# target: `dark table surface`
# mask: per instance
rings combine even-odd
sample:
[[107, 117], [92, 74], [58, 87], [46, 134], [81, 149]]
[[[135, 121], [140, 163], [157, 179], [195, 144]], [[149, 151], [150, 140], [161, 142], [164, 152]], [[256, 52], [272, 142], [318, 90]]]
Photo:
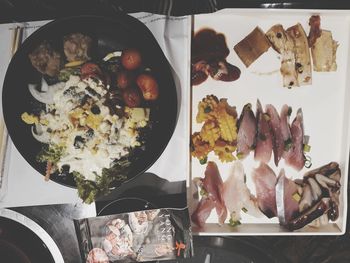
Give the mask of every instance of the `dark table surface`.
[[[350, 9], [350, 1], [343, 0], [311, 0], [277, 1], [243, 0], [238, 1], [232, 0], [77, 0], [73, 1], [69, 0], [28, 0], [24, 1], [18, 0], [0, 0], [0, 23], [5, 23], [51, 19], [59, 18], [65, 16], [84, 14], [94, 14], [113, 15], [119, 12], [149, 12], [176, 16], [203, 13], [210, 13], [225, 8], [285, 8], [308, 9]], [[275, 262], [316, 263], [334, 263], [350, 262], [350, 243], [349, 222], [344, 236], [318, 236], [304, 237], [300, 236], [288, 237], [235, 237], [233, 242], [246, 243], [259, 246], [264, 248], [266, 253], [277, 256]], [[206, 241], [210, 243], [213, 238], [196, 237], [197, 244], [201, 244]], [[77, 247], [72, 245], [70, 252], [66, 251], [66, 259], [72, 257], [71, 253], [77, 253]], [[166, 184], [162, 184], [162, 190], [167, 191], [173, 187]], [[184, 186], [179, 183], [173, 188], [178, 190]], [[263, 259], [257, 259], [251, 262], [267, 262]], [[72, 225], [65, 226], [72, 230]], [[27, 213], [34, 212], [28, 210]], [[69, 262], [78, 262], [76, 261], [66, 261]], [[129, 194], [133, 194], [132, 190]], [[102, 202], [100, 206], [104, 206]]]

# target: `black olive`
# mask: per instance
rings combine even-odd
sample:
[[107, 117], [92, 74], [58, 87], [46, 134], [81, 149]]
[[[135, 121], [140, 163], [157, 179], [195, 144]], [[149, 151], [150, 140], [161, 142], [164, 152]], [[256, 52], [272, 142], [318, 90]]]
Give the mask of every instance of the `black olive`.
[[94, 130], [90, 128], [91, 129], [88, 129], [86, 133], [87, 137], [92, 138], [94, 135]]
[[68, 174], [69, 172], [70, 166], [66, 164], [64, 165], [62, 165], [61, 169], [62, 173]]
[[78, 87], [74, 86], [72, 86], [70, 87], [63, 92], [63, 95], [67, 96], [71, 96], [73, 97], [76, 93], [76, 88]]
[[94, 89], [88, 86], [88, 87], [85, 88], [85, 89], [90, 95], [95, 96], [100, 99], [101, 99], [101, 95], [97, 93]]
[[302, 64], [298, 63], [297, 64], [296, 62], [295, 67], [297, 71], [297, 72], [301, 74], [303, 71], [303, 69]]
[[283, 35], [279, 32], [276, 34], [277, 38], [281, 38], [282, 36]]
[[91, 108], [91, 112], [96, 115], [101, 113], [101, 112], [100, 108], [96, 105], [93, 105]]
[[87, 95], [83, 96], [83, 98], [81, 100], [81, 106], [84, 106], [91, 98], [92, 97], [86, 94]]
[[77, 149], [79, 149], [83, 147], [85, 142], [85, 139], [84, 138], [80, 136], [76, 136], [74, 140], [74, 147]]

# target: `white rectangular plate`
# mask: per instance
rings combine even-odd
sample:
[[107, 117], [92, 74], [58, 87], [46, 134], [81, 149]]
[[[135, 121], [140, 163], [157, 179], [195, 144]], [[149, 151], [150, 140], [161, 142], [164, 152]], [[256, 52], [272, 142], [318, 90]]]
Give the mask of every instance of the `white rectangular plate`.
[[[200, 85], [192, 87], [192, 117], [191, 132], [200, 131], [202, 124], [196, 124], [196, 118], [198, 102], [207, 95], [213, 94], [219, 98], [227, 98], [230, 105], [236, 106], [239, 115], [245, 103], [251, 103], [255, 112], [257, 98], [261, 101], [263, 108], [268, 104], [273, 104], [279, 112], [283, 104], [287, 104], [293, 108], [292, 121], [298, 108], [302, 108], [304, 119], [304, 125], [305, 135], [309, 135], [311, 148], [312, 167], [298, 172], [285, 165], [282, 160], [277, 168], [271, 159], [269, 165], [277, 175], [281, 168], [285, 168], [286, 176], [293, 179], [302, 177], [306, 171], [320, 167], [332, 161], [338, 162], [341, 170], [341, 178], [340, 215], [337, 221], [320, 228], [305, 227], [300, 230], [292, 232], [286, 230], [279, 225], [277, 218], [255, 218], [243, 213], [240, 226], [234, 228], [227, 225], [218, 226], [216, 212], [213, 210], [204, 228], [199, 230], [194, 226], [194, 231], [201, 235], [342, 235], [345, 231], [347, 208], [347, 189], [349, 154], [349, 116], [350, 110], [349, 77], [349, 55], [350, 11], [306, 10], [230, 9], [212, 14], [198, 15], [194, 16], [194, 31], [207, 27], [224, 34], [230, 51], [227, 61], [241, 69], [241, 76], [237, 81], [231, 82], [216, 81], [210, 78]], [[308, 35], [309, 31], [308, 19], [315, 14], [319, 14], [321, 18], [321, 28], [332, 32], [334, 38], [339, 44], [337, 52], [337, 71], [322, 73], [312, 71], [312, 85], [297, 87], [291, 89], [283, 88], [281, 74], [279, 73], [280, 61], [277, 53], [271, 48], [253, 63], [249, 68], [245, 67], [233, 49], [234, 45], [238, 43], [258, 25], [265, 32], [272, 26], [279, 23], [283, 25], [285, 29], [300, 22]], [[194, 194], [196, 190], [190, 182], [195, 177], [204, 177], [205, 165], [201, 165], [196, 158], [191, 158], [188, 199], [192, 212], [196, 202]], [[243, 162], [247, 179], [247, 185], [255, 195], [255, 189], [251, 177], [252, 169], [257, 167], [260, 163], [255, 162], [252, 152]], [[217, 162], [223, 181], [227, 178], [229, 169], [233, 163], [223, 163], [211, 152], [207, 159]]]

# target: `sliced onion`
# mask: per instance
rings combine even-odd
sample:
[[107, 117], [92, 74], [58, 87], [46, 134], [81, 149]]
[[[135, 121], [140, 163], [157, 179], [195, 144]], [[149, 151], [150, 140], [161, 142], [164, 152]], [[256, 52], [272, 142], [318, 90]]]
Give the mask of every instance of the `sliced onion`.
[[31, 127], [32, 134], [35, 139], [40, 142], [45, 143], [49, 143], [50, 139], [50, 138], [49, 134], [45, 131], [43, 131], [42, 126], [40, 124], [36, 124], [34, 128], [34, 126]]
[[115, 57], [120, 57], [122, 53], [121, 51], [116, 51], [112, 52], [106, 55], [103, 59], [105, 61], [107, 61]]
[[43, 77], [41, 83], [40, 91], [36, 88], [39, 86], [32, 84], [28, 84], [28, 88], [31, 94], [34, 98], [40, 102], [47, 104], [51, 104], [54, 103], [53, 96], [54, 98], [54, 93], [58, 90], [64, 87], [65, 83], [64, 82], [60, 82], [56, 84], [49, 86]]

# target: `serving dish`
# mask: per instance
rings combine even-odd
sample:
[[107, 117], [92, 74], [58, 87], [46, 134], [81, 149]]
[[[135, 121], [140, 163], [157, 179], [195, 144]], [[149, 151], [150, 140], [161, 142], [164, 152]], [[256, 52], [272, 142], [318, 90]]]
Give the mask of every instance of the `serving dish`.
[[[336, 10], [298, 10], [246, 9], [227, 9], [213, 14], [195, 15], [193, 19], [193, 34], [203, 29], [210, 29], [224, 35], [229, 52], [224, 59], [234, 67], [228, 66], [228, 71], [236, 75], [230, 79], [210, 73], [203, 77], [201, 84], [192, 86], [192, 113], [191, 134], [202, 131], [203, 123], [197, 123], [198, 104], [208, 95], [214, 95], [219, 99], [225, 99], [229, 105], [235, 107], [239, 118], [244, 106], [250, 103], [251, 110], [255, 115], [257, 99], [261, 102], [263, 109], [268, 104], [273, 105], [279, 113], [285, 103], [293, 109], [290, 121], [290, 125], [300, 108], [302, 112], [304, 131], [304, 135], [308, 135], [309, 140], [306, 144], [311, 147], [306, 155], [310, 157], [312, 161], [298, 171], [282, 161], [277, 166], [272, 157], [267, 162], [277, 177], [283, 168], [287, 179], [295, 182], [298, 178], [302, 180], [307, 172], [333, 162], [338, 163], [341, 175], [340, 179], [339, 204], [339, 215], [337, 219], [319, 227], [306, 226], [297, 230], [292, 231], [281, 224], [277, 216], [268, 217], [264, 215], [258, 218], [247, 214], [245, 208], [240, 213], [241, 221], [229, 223], [230, 211], [223, 225], [219, 225], [217, 214], [213, 208], [203, 227], [194, 226], [193, 231], [200, 235], [342, 235], [345, 231], [347, 208], [347, 188], [349, 156], [349, 94], [348, 85], [349, 35], [349, 12]], [[247, 68], [233, 48], [258, 26], [264, 34], [273, 26], [279, 23], [286, 29], [299, 23], [308, 35], [309, 29], [309, 18], [313, 15], [319, 15], [321, 19], [321, 28], [331, 31], [333, 38], [338, 44], [336, 55], [337, 70], [329, 72], [318, 72], [312, 71], [312, 84], [289, 88], [283, 86], [283, 77], [280, 73], [282, 55], [271, 48], [265, 50]], [[198, 188], [198, 177], [202, 183], [209, 160], [216, 163], [223, 182], [228, 179], [233, 163], [238, 161], [223, 162], [211, 151], [205, 160], [200, 161], [192, 155], [191, 162], [191, 168], [188, 184], [189, 189], [188, 196], [189, 205], [193, 213], [198, 206], [198, 202], [207, 194]], [[246, 156], [240, 156], [235, 150], [234, 158], [239, 159], [244, 169], [246, 185], [252, 195], [256, 197], [257, 191], [252, 175], [261, 162], [254, 160], [254, 149]], [[237, 78], [237, 71], [234, 66], [240, 70]], [[218, 49], [222, 47], [217, 44]]]
[[[45, 174], [46, 164], [37, 162], [36, 157], [43, 145], [34, 139], [30, 128], [21, 119], [21, 114], [29, 110], [44, 107], [34, 99], [30, 93], [27, 86], [29, 82], [38, 82], [41, 74], [36, 71], [31, 65], [28, 54], [44, 40], [49, 40], [63, 50], [60, 46], [63, 36], [72, 33], [80, 32], [92, 36], [96, 44], [93, 48], [93, 59], [101, 60], [108, 54], [115, 51], [120, 51], [128, 47], [135, 48], [141, 52], [145, 63], [152, 71], [159, 84], [159, 97], [156, 102], [151, 105], [150, 118], [152, 125], [151, 132], [146, 135], [144, 151], [137, 151], [133, 158], [126, 174], [125, 182], [142, 173], [156, 161], [165, 148], [175, 128], [177, 117], [177, 96], [174, 81], [167, 61], [158, 44], [148, 29], [139, 21], [129, 16], [121, 14], [113, 19], [95, 16], [83, 16], [66, 18], [54, 21], [40, 28], [25, 41], [10, 63], [5, 79], [3, 93], [3, 104], [5, 120], [10, 135], [16, 147], [25, 159], [41, 174]], [[66, 186], [77, 187], [72, 175], [56, 172], [51, 175], [50, 179]], [[121, 183], [116, 181], [111, 184], [111, 190]], [[20, 89], [22, 95], [17, 95]], [[21, 77], [18, 77], [19, 72], [21, 72]]]

